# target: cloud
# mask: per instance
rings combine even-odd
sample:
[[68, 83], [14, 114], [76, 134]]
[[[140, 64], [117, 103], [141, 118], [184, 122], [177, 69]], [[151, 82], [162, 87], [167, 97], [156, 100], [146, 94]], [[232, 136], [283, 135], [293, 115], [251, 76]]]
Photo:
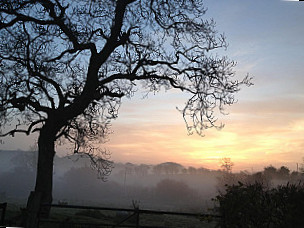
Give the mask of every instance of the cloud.
[[[225, 123], [226, 127], [220, 132], [214, 129], [206, 130], [206, 137], [188, 136], [181, 114], [175, 110], [175, 106], [182, 105], [184, 96], [177, 96], [178, 93], [162, 93], [144, 100], [136, 98], [123, 104], [120, 117], [113, 124], [114, 133], [110, 138], [110, 142], [106, 145], [113, 153], [113, 159], [117, 161], [129, 161], [141, 163], [154, 163], [166, 161], [172, 161], [197, 166], [204, 166], [208, 168], [218, 168], [218, 159], [230, 156], [236, 165], [236, 169], [241, 169], [250, 164], [283, 164], [299, 160], [304, 149], [303, 145], [304, 125], [304, 95], [300, 90], [290, 88], [290, 93], [283, 93], [269, 86], [276, 86], [279, 80], [273, 81], [269, 80], [268, 89], [261, 80], [258, 84], [238, 94], [239, 102], [226, 110], [231, 114], [227, 116], [220, 116], [219, 121]], [[286, 86], [291, 80], [285, 81]]]
[[300, 115], [304, 116], [304, 96], [301, 95], [297, 96], [288, 97], [288, 95], [285, 96], [281, 95], [274, 97], [266, 97], [262, 100], [240, 100], [239, 103], [235, 105], [230, 108], [232, 114], [238, 113], [242, 113], [245, 115], [262, 115], [266, 116], [267, 114], [272, 115], [276, 118], [277, 117], [287, 114], [291, 116], [288, 118], [296, 117]]

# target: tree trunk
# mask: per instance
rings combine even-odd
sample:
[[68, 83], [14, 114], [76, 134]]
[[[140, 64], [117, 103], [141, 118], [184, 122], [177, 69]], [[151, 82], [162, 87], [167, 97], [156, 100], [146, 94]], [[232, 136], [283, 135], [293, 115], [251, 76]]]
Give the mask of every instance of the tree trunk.
[[53, 126], [50, 128], [46, 126], [51, 126], [46, 124], [41, 130], [38, 141], [38, 157], [37, 172], [35, 190], [29, 197], [27, 207], [27, 213], [26, 228], [34, 228], [38, 227], [38, 218], [48, 218], [50, 211], [50, 206], [45, 206], [46, 204], [49, 205], [52, 203], [52, 196], [53, 174], [53, 163], [55, 152], [54, 148], [55, 140], [55, 134], [53, 130]]
[[[52, 135], [50, 132], [46, 131], [41, 131], [40, 136], [38, 142], [38, 150], [39, 148], [38, 157], [37, 174], [36, 179], [35, 192], [40, 192], [41, 194], [41, 204], [51, 204], [52, 202], [52, 197], [53, 175], [53, 163], [55, 152], [54, 148], [55, 140], [55, 135]], [[49, 213], [49, 211], [45, 211], [47, 212], [43, 214], [41, 210], [41, 216], [45, 215], [47, 217]]]

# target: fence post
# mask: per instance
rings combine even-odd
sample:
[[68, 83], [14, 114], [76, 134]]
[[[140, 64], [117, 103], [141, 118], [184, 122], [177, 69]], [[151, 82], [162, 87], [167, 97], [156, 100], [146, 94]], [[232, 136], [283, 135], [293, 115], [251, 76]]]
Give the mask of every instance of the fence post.
[[38, 226], [38, 219], [40, 209], [41, 199], [41, 193], [39, 192], [32, 191], [30, 194], [27, 206], [26, 217], [26, 228], [37, 228]]
[[0, 225], [4, 225], [5, 214], [7, 205], [7, 203], [1, 203], [0, 206], [0, 208], [2, 208], [1, 220]]
[[135, 207], [136, 219], [136, 228], [139, 228], [139, 216], [140, 212], [138, 206], [136, 209]]

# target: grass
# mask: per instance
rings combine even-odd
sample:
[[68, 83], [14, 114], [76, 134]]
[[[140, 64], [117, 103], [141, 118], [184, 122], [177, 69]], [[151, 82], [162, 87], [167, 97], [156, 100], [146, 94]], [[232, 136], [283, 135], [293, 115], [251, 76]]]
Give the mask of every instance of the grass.
[[[82, 227], [112, 227], [110, 226], [102, 226], [101, 224], [117, 224], [132, 214], [131, 212], [127, 213], [111, 211], [93, 210], [82, 209], [52, 208], [49, 219], [40, 221], [40, 228]], [[200, 217], [183, 216], [160, 214], [140, 214], [139, 216], [140, 226], [147, 227], [190, 228], [212, 228], [216, 226], [216, 221], [208, 222]], [[20, 208], [23, 208], [20, 205], [8, 204], [7, 212], [5, 217], [6, 225], [13, 226], [20, 226], [22, 219], [22, 214]], [[127, 225], [131, 226], [136, 224], [136, 217], [132, 216], [121, 225]], [[99, 224], [98, 226], [92, 225], [93, 224]]]
[[[51, 217], [49, 218], [55, 221], [59, 221], [63, 224], [75, 223], [90, 224], [116, 224], [120, 222], [133, 214], [131, 213], [122, 214], [110, 211], [90, 210], [84, 210], [66, 209], [54, 208], [55, 210], [52, 209]], [[208, 222], [201, 219], [203, 218], [197, 217], [183, 216], [171, 215], [161, 214], [163, 215], [145, 214], [140, 214], [139, 218], [140, 226], [159, 227], [166, 227], [195, 228], [211, 228], [216, 226], [216, 221]], [[136, 219], [134, 215], [127, 220], [122, 225], [136, 225]], [[55, 228], [54, 224], [46, 224], [40, 227], [44, 228], [53, 227]], [[59, 225], [58, 227], [63, 227]]]

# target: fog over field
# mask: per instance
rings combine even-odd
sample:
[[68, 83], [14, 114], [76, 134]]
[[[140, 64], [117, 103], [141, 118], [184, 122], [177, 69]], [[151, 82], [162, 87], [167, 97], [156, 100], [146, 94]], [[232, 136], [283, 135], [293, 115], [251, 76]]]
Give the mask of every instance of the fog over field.
[[[220, 191], [224, 191], [224, 185], [228, 183], [232, 184], [237, 181], [261, 181], [266, 184], [270, 183], [267, 178], [274, 178], [271, 183], [280, 184], [289, 181], [296, 181], [304, 177], [298, 173], [292, 173], [287, 169], [283, 168], [279, 169], [272, 167], [265, 168], [264, 172], [252, 174], [244, 172], [233, 174], [224, 169], [215, 171], [203, 168], [185, 167], [179, 164], [172, 162], [166, 162], [156, 165], [123, 163], [115, 163], [111, 173], [105, 182], [98, 178], [97, 172], [90, 167], [90, 162], [88, 158], [81, 158], [77, 155], [62, 157], [55, 157], [54, 166], [53, 203], [114, 207], [130, 208], [134, 202], [142, 209], [148, 209], [172, 211], [205, 212], [214, 207], [214, 203], [211, 199], [215, 197]], [[0, 151], [1, 162], [0, 179], [0, 201], [25, 203], [30, 191], [34, 189], [36, 158], [35, 152], [11, 151]]]
[[[200, 210], [208, 207], [212, 204], [210, 200], [215, 195], [216, 191], [217, 172], [204, 169], [187, 168], [175, 163], [166, 163], [156, 166], [142, 164], [138, 165], [129, 163], [123, 164], [121, 163], [115, 164], [110, 175], [108, 176], [106, 182], [99, 179], [96, 171], [91, 168], [89, 159], [85, 158], [78, 159], [77, 155], [59, 158], [61, 157], [56, 157], [54, 165], [54, 184], [53, 203], [60, 203], [122, 207], [130, 207], [133, 201], [137, 203], [142, 208], [148, 209], [169, 210]], [[34, 188], [35, 174], [35, 161], [36, 157], [33, 152], [11, 151], [1, 151], [1, 165], [0, 182], [6, 184], [1, 184], [0, 191], [1, 197], [7, 200], [26, 202], [29, 192]]]

